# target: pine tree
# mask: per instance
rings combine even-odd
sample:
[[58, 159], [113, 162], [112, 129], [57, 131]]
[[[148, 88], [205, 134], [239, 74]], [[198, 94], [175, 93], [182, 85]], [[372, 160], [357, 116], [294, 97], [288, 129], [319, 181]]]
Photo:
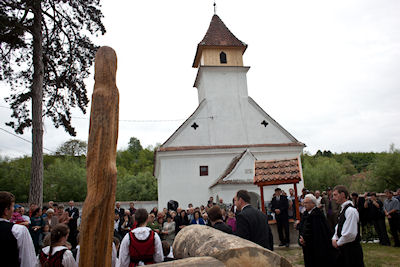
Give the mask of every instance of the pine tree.
[[105, 34], [105, 28], [101, 21], [103, 17], [99, 0], [79, 0], [73, 1], [61, 0], [1, 0], [0, 5], [0, 80], [8, 83], [12, 92], [6, 99], [12, 110], [12, 120], [6, 124], [13, 128], [16, 133], [22, 134], [26, 128], [32, 127], [32, 161], [29, 203], [42, 204], [43, 192], [43, 117], [51, 118], [56, 128], [61, 126], [72, 136], [77, 135], [71, 123], [71, 108], [78, 107], [84, 114], [89, 101], [84, 81], [89, 75], [89, 68], [92, 64], [97, 48], [88, 37], [98, 33]]

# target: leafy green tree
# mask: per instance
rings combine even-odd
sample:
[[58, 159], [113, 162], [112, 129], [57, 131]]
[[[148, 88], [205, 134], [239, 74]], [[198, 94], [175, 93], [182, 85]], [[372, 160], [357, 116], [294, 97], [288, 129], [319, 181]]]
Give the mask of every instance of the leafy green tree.
[[382, 192], [386, 188], [394, 190], [400, 187], [400, 150], [396, 149], [392, 144], [389, 153], [382, 153], [378, 155], [374, 163], [370, 167], [371, 175], [368, 180], [370, 187], [374, 191]]
[[317, 158], [309, 157], [304, 157], [303, 164], [303, 170], [304, 182], [307, 189], [314, 190], [319, 190], [324, 189], [328, 187], [333, 187], [339, 184], [343, 184], [345, 182], [346, 172], [345, 168], [334, 159], [326, 157], [315, 157]]
[[372, 164], [379, 153], [370, 152], [366, 153], [356, 152], [345, 152], [347, 153], [335, 154], [335, 158], [338, 162], [342, 163], [346, 159], [350, 160], [351, 164], [356, 168], [357, 172], [367, 171], [369, 165]]
[[87, 149], [87, 142], [81, 140], [75, 139], [69, 139], [71, 140], [65, 142], [61, 145], [59, 147], [56, 152], [56, 154], [74, 156], [79, 156], [86, 155]]
[[137, 138], [131, 137], [129, 142], [128, 149], [117, 151], [117, 167], [118, 169], [116, 198], [121, 201], [138, 200], [157, 200], [157, 182], [154, 176], [152, 175], [154, 163], [154, 147], [148, 147], [144, 149]]
[[157, 200], [157, 181], [153, 175], [149, 172], [139, 172], [136, 176], [126, 175], [119, 175], [117, 181], [117, 191], [116, 198], [121, 201], [140, 200], [144, 201], [147, 200]]
[[116, 163], [118, 167], [124, 167], [124, 168], [129, 170], [133, 169], [133, 166], [136, 160], [133, 154], [128, 150], [121, 150], [117, 151]]
[[129, 142], [128, 145], [128, 151], [133, 154], [136, 159], [139, 156], [139, 152], [143, 150], [143, 148], [140, 142], [140, 140], [134, 137], [131, 137]]
[[15, 195], [17, 202], [27, 202], [29, 194], [29, 184], [30, 180], [29, 177], [31, 165], [31, 157], [24, 157], [22, 158], [6, 161], [2, 161], [0, 164], [0, 187], [2, 191], [6, 191], [11, 192]]
[[84, 162], [81, 161], [72, 157], [68, 157], [64, 158], [58, 158], [45, 170], [44, 177], [44, 200], [47, 201], [51, 200], [56, 201], [67, 201], [71, 200], [78, 201], [84, 201], [87, 192], [86, 179], [86, 170]]
[[148, 147], [143, 149], [138, 139], [132, 136], [129, 143], [128, 149], [124, 150], [119, 150], [117, 153], [117, 166], [123, 167], [131, 173], [129, 174], [136, 175], [140, 172], [152, 172], [154, 163], [154, 147]]
[[[97, 47], [89, 40], [88, 35], [106, 32], [101, 20], [103, 16], [99, 8], [100, 0], [72, 1], [38, 0], [22, 1], [18, 0], [0, 1], [0, 81], [6, 81], [12, 90], [12, 94], [5, 100], [11, 105], [13, 121], [6, 123], [21, 135], [27, 127], [32, 127], [32, 155], [31, 178], [29, 198], [30, 203], [42, 204], [43, 190], [43, 116], [51, 118], [56, 128], [62, 126], [70, 135], [75, 136], [75, 130], [71, 123], [71, 108], [78, 107], [85, 114], [88, 101], [84, 79], [89, 76], [89, 68], [92, 64]], [[27, 107], [31, 103], [31, 110]]]
[[321, 150], [318, 150], [315, 155], [315, 157], [323, 156], [323, 154]]

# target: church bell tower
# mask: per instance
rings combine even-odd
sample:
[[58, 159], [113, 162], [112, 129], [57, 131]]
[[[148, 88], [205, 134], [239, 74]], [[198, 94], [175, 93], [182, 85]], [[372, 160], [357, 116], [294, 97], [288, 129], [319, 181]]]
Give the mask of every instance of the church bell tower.
[[[199, 104], [204, 100], [212, 102], [214, 106], [225, 107], [223, 111], [241, 117], [235, 107], [241, 106], [240, 101], [247, 101], [248, 94], [247, 89], [247, 81], [246, 74], [250, 67], [243, 66], [243, 55], [247, 48], [247, 44], [238, 39], [226, 26], [222, 21], [218, 15], [214, 14], [211, 21], [208, 29], [203, 39], [197, 46], [196, 53], [192, 67], [198, 68], [198, 71], [194, 86], [198, 89], [198, 96]], [[212, 116], [218, 116], [221, 110], [214, 110]]]
[[198, 45], [194, 61], [192, 67], [197, 68], [201, 66], [243, 66], [243, 54], [247, 48], [247, 44], [241, 41], [232, 34], [219, 17], [217, 14], [213, 15], [213, 16], [208, 29], [202, 41]]

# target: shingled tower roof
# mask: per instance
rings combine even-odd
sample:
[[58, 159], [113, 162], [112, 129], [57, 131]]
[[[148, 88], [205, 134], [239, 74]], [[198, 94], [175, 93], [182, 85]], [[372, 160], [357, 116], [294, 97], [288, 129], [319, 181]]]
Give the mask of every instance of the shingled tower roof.
[[241, 41], [234, 35], [231, 32], [222, 21], [217, 14], [213, 15], [213, 16], [208, 29], [202, 41], [198, 44], [195, 58], [193, 63], [193, 67], [197, 67], [197, 64], [201, 55], [201, 50], [205, 47], [232, 47], [243, 48], [243, 54], [248, 45]]

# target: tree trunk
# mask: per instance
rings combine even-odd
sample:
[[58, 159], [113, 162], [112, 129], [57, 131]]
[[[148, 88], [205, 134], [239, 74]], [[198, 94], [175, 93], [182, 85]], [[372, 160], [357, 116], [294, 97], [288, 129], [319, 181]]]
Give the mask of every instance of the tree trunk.
[[31, 92], [32, 94], [32, 151], [31, 172], [31, 176], [29, 198], [29, 204], [36, 204], [42, 207], [43, 197], [43, 131], [42, 110], [43, 88], [44, 69], [43, 62], [42, 31], [42, 21], [41, 0], [34, 0], [32, 8], [34, 16], [32, 31], [33, 33], [33, 80]]
[[292, 266], [289, 261], [277, 254], [254, 243], [231, 234], [227, 234], [223, 232], [207, 226], [196, 225], [192, 225], [183, 228], [177, 235], [173, 244], [173, 252], [175, 257], [179, 259], [181, 258], [194, 257], [210, 256], [215, 258], [222, 262], [227, 266], [260, 266], [269, 267], [278, 266], [287, 267]]
[[114, 217], [114, 208], [116, 185], [117, 172], [116, 165], [116, 153], [118, 133], [119, 101], [119, 94], [115, 82], [116, 77], [117, 61], [115, 51], [109, 47], [102, 47], [96, 52], [95, 65], [95, 83], [92, 98], [90, 124], [87, 157], [87, 194], [82, 212], [82, 219], [80, 239], [80, 256], [79, 265], [82, 267], [111, 266], [112, 239], [113, 235]]

